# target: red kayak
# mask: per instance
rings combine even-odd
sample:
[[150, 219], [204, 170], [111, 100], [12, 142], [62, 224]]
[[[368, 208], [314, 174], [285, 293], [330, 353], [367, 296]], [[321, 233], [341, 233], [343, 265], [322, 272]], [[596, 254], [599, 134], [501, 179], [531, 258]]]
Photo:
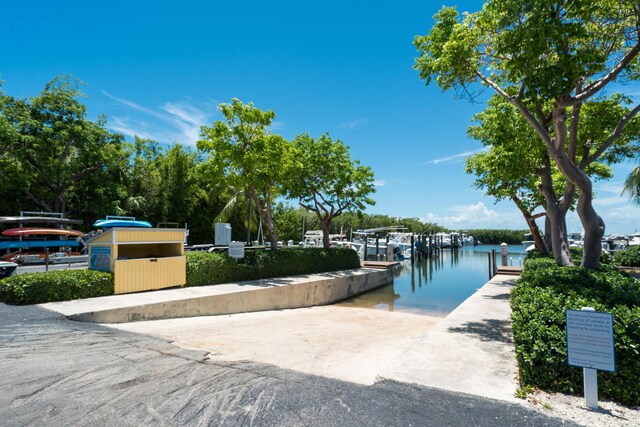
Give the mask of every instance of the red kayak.
[[76, 230], [71, 230], [55, 228], [43, 228], [26, 227], [22, 228], [13, 228], [2, 231], [2, 235], [9, 237], [18, 237], [50, 235], [57, 236], [69, 236], [80, 237], [85, 236], [83, 232]]

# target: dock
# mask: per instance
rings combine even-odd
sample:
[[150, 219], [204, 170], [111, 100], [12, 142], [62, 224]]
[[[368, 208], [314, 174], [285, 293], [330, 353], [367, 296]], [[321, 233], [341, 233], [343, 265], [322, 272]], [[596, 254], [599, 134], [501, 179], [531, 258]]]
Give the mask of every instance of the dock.
[[379, 269], [383, 270], [388, 269], [394, 268], [393, 267], [400, 264], [400, 262], [398, 261], [371, 261], [364, 260], [360, 263], [363, 268]]
[[498, 265], [496, 274], [498, 275], [519, 276], [523, 270], [523, 266], [499, 266]]

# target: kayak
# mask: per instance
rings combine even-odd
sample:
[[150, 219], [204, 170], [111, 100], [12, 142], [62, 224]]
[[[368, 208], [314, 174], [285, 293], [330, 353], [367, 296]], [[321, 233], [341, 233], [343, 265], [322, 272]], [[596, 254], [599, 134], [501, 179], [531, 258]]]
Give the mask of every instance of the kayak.
[[11, 237], [44, 236], [42, 235], [63, 236], [71, 236], [80, 237], [85, 236], [83, 232], [76, 230], [72, 230], [56, 228], [46, 228], [26, 227], [21, 228], [12, 228], [2, 231], [3, 236]]
[[107, 219], [97, 221], [92, 225], [95, 227], [104, 228], [123, 227], [146, 228], [150, 228], [152, 227], [150, 223], [146, 221], [136, 220]]

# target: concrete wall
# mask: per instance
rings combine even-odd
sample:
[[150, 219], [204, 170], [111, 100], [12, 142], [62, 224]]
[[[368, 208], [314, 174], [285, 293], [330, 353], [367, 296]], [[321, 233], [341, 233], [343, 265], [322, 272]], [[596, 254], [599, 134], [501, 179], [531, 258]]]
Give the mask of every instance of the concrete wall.
[[233, 291], [222, 294], [208, 295], [201, 295], [191, 298], [179, 297], [179, 292], [184, 291], [188, 292], [189, 288], [172, 291], [177, 298], [145, 304], [135, 304], [136, 294], [131, 294], [131, 300], [121, 307], [72, 314], [68, 317], [74, 320], [102, 323], [119, 323], [137, 321], [187, 317], [297, 308], [331, 304], [394, 282], [392, 270], [359, 269], [297, 277], [294, 281], [287, 278], [240, 283]]

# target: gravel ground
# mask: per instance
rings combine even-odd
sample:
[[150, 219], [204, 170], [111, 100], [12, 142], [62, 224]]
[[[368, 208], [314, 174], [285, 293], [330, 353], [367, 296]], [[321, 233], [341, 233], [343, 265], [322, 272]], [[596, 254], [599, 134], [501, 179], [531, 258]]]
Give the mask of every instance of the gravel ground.
[[552, 416], [560, 417], [564, 419], [584, 426], [615, 427], [640, 426], [640, 407], [632, 408], [609, 401], [599, 401], [599, 407], [596, 411], [587, 408], [583, 397], [570, 396], [558, 393], [548, 393], [540, 391], [536, 391], [529, 395], [527, 400], [532, 407], [541, 413]]

